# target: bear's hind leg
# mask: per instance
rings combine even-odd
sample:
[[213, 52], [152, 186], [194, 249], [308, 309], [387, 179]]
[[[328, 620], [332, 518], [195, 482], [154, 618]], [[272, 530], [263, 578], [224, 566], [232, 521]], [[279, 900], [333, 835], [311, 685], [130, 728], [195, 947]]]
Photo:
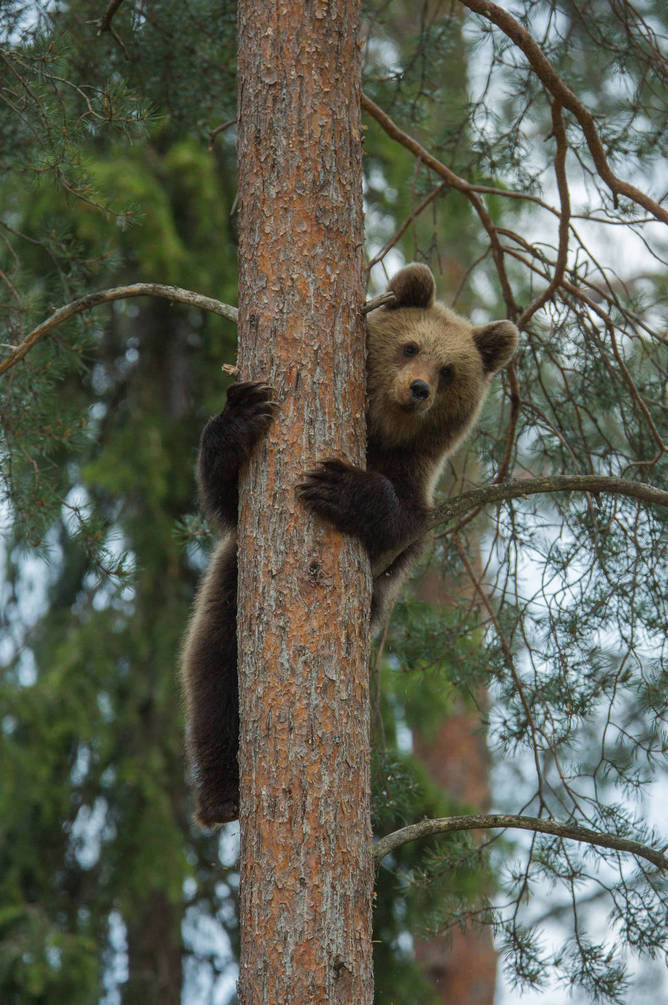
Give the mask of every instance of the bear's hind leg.
[[183, 657], [183, 673], [188, 724], [187, 740], [196, 794], [195, 820], [202, 826], [211, 827], [238, 818], [239, 805], [238, 749], [239, 717], [236, 622], [237, 574], [236, 540], [234, 535], [221, 543], [212, 559], [199, 591]]

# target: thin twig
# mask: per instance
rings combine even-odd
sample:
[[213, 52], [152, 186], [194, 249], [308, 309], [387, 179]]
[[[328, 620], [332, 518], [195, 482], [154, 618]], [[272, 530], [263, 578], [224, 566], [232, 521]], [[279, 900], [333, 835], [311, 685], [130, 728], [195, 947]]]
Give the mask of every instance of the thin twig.
[[503, 460], [494, 478], [495, 484], [504, 482], [509, 473], [515, 438], [521, 407], [521, 401], [518, 380], [515, 365], [511, 362], [507, 369], [506, 374], [509, 385], [510, 417], [505, 438], [506, 442]]
[[361, 307], [361, 313], [365, 315], [373, 310], [396, 301], [396, 296], [393, 291], [387, 291], [368, 301]]
[[484, 606], [491, 621], [504, 654], [507, 665], [520, 699], [531, 735], [537, 783], [537, 790], [541, 808], [544, 804], [543, 789], [543, 776], [539, 756], [539, 744], [537, 738], [537, 731], [529, 701], [525, 693], [524, 686], [515, 666], [515, 662], [510, 644], [503, 631], [499, 621], [480, 580], [476, 573], [460, 540], [456, 537], [455, 544], [461, 560], [465, 567], [476, 593]]
[[553, 277], [545, 290], [522, 314], [517, 322], [518, 327], [524, 328], [531, 317], [545, 304], [550, 300], [557, 289], [561, 286], [567, 265], [570, 227], [570, 200], [566, 170], [567, 139], [560, 104], [555, 100], [552, 106], [552, 114], [553, 132], [556, 140], [555, 171], [561, 206], [559, 225], [559, 244]]
[[235, 125], [237, 121], [236, 116], [226, 121], [214, 129], [209, 131], [209, 143], [208, 150], [212, 151], [214, 147], [216, 137], [223, 132]]
[[428, 194], [388, 240], [376, 256], [369, 261], [365, 268], [366, 273], [370, 272], [373, 267], [384, 258], [387, 253], [395, 246], [407, 229], [433, 200], [442, 192], [446, 184], [445, 182], [441, 182]]

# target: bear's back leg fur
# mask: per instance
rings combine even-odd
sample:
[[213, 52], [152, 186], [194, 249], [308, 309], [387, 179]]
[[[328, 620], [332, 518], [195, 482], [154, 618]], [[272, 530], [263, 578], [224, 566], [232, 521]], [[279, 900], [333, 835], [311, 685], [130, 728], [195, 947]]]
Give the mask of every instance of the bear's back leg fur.
[[202, 433], [198, 461], [198, 480], [201, 505], [204, 513], [229, 532], [220, 541], [198, 591], [183, 651], [182, 674], [187, 720], [187, 743], [196, 794], [196, 821], [209, 827], [237, 818], [239, 799], [238, 761], [239, 710], [237, 666], [236, 610], [237, 592], [237, 545], [236, 536], [239, 470], [273, 419], [277, 406], [272, 399], [272, 388], [262, 382], [241, 382], [229, 387], [224, 409], [207, 423]]
[[221, 541], [211, 560], [197, 595], [194, 611], [184, 649], [182, 662], [188, 726], [187, 741], [196, 792], [196, 821], [207, 828], [237, 818], [239, 804], [238, 755], [239, 711], [238, 700], [236, 618], [237, 586], [236, 534]]

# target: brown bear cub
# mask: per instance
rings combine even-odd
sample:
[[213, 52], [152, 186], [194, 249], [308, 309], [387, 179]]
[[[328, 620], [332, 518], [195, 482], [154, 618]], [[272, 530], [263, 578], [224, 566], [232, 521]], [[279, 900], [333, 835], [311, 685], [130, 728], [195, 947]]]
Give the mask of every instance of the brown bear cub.
[[[388, 284], [397, 301], [373, 312], [368, 316], [367, 412], [367, 467], [365, 471], [338, 459], [327, 459], [306, 475], [296, 490], [302, 502], [341, 531], [359, 537], [369, 553], [374, 578], [372, 612], [376, 624], [422, 550], [435, 484], [443, 463], [472, 429], [494, 374], [509, 362], [517, 347], [518, 332], [510, 321], [497, 321], [477, 328], [434, 300], [434, 279], [427, 266], [415, 264], [403, 268]], [[206, 827], [234, 819], [238, 814], [238, 702], [236, 616], [238, 471], [271, 422], [276, 408], [270, 386], [248, 381], [230, 387], [224, 410], [208, 422], [201, 437], [198, 472], [202, 510], [227, 533], [216, 550], [199, 591], [184, 648], [183, 663], [189, 747], [196, 788], [198, 821]]]

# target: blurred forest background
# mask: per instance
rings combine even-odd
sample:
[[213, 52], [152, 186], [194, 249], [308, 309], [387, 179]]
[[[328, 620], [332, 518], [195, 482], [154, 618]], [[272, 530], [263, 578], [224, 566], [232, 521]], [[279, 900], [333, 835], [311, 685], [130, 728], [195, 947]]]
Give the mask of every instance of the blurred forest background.
[[[190, 603], [212, 539], [195, 506], [194, 460], [201, 427], [225, 400], [221, 363], [235, 363], [235, 326], [211, 313], [159, 298], [120, 299], [53, 328], [19, 360], [12, 353], [55, 309], [93, 291], [139, 282], [172, 284], [236, 304], [235, 7], [228, 1], [5, 1], [0, 9], [0, 228], [2, 552], [0, 667], [0, 1000], [10, 1005], [224, 1003], [234, 1000], [238, 826], [208, 835], [192, 826], [176, 663]], [[666, 189], [666, 7], [657, 0], [517, 1], [512, 10], [520, 29], [490, 21], [485, 3], [365, 3], [365, 204], [370, 296], [403, 261], [427, 261], [444, 301], [478, 322], [509, 316], [521, 327], [521, 351], [486, 407], [479, 432], [445, 472], [443, 498], [476, 485], [554, 475], [603, 475], [666, 488], [666, 216], [658, 204]], [[374, 832], [380, 835], [420, 818], [493, 809], [567, 821], [662, 847], [660, 802], [666, 791], [666, 511], [641, 496], [618, 493], [546, 493], [473, 510], [443, 528], [377, 647], [373, 666]], [[480, 839], [459, 835], [402, 847], [378, 869], [375, 962], [378, 1003], [509, 1002], [527, 989], [527, 1002], [654, 1002], [664, 979], [668, 916], [665, 881], [657, 869], [616, 852], [509, 831]]]

